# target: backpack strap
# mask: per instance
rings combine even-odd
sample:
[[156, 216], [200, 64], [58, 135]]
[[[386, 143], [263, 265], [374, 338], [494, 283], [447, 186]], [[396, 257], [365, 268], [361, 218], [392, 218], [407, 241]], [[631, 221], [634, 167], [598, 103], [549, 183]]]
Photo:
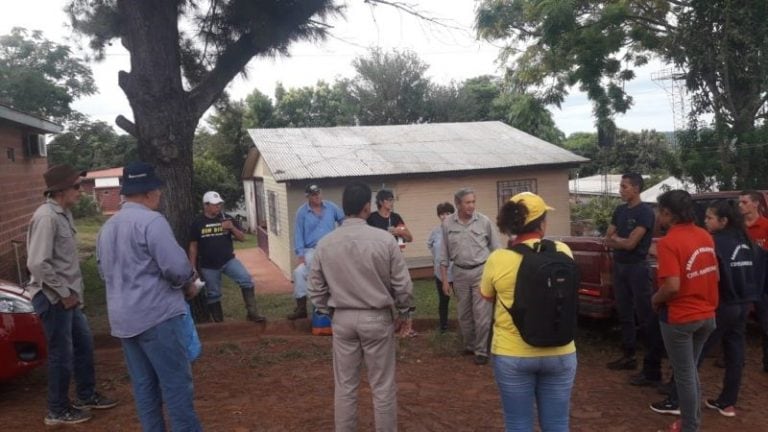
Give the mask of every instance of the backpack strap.
[[532, 248], [527, 245], [523, 243], [519, 243], [512, 246], [509, 249], [519, 253], [525, 256], [526, 255], [534, 253], [538, 253], [542, 251], [550, 250], [555, 251], [557, 250], [556, 244], [553, 241], [546, 239], [541, 238], [538, 242], [534, 243]]

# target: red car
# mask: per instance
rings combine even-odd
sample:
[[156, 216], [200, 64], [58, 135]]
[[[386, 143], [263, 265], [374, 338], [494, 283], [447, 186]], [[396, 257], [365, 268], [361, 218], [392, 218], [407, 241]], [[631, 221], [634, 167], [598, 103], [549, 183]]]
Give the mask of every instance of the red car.
[[4, 381], [26, 373], [35, 368], [42, 365], [45, 361], [47, 352], [43, 324], [35, 313], [28, 293], [16, 284], [0, 279], [0, 381]]

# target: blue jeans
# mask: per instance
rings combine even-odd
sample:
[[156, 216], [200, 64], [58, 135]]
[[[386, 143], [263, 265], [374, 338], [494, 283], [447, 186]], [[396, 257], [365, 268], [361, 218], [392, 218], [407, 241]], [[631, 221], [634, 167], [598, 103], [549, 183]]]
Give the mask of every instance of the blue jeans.
[[519, 357], [500, 355], [493, 355], [494, 375], [500, 392], [505, 422], [505, 431], [510, 432], [531, 432], [534, 428], [534, 403], [538, 409], [538, 419], [542, 432], [567, 432], [569, 428], [569, 409], [571, 393], [577, 368], [577, 356], [575, 352], [568, 355], [536, 357]]
[[307, 284], [307, 280], [314, 253], [314, 248], [308, 248], [304, 250], [304, 256], [305, 262], [296, 267], [293, 272], [294, 296], [297, 299], [306, 297], [308, 293]]
[[627, 264], [615, 262], [613, 268], [613, 286], [615, 299], [622, 331], [622, 348], [626, 356], [635, 356], [637, 342], [636, 333], [636, 316], [639, 325], [645, 335], [647, 332], [647, 324], [653, 313], [651, 305], [651, 279], [648, 264], [644, 262]]
[[48, 410], [53, 414], [60, 414], [71, 405], [68, 396], [71, 375], [74, 375], [77, 398], [83, 400], [89, 399], [94, 395], [95, 387], [95, 379], [92, 335], [85, 316], [80, 308], [65, 309], [61, 302], [52, 305], [42, 291], [36, 294], [32, 300], [35, 311], [42, 321], [46, 338], [48, 354]]
[[224, 274], [234, 281], [244, 291], [252, 291], [254, 288], [250, 273], [248, 271], [237, 258], [232, 258], [220, 269], [213, 269], [201, 268], [203, 279], [206, 283], [207, 301], [208, 304], [219, 302], [222, 296], [221, 289], [221, 275]]
[[202, 430], [193, 405], [194, 394], [191, 367], [187, 356], [183, 338], [184, 332], [183, 314], [165, 321], [134, 337], [121, 339], [127, 366], [131, 380], [138, 415], [144, 432], [162, 432], [166, 431], [163, 415], [163, 404], [167, 409], [172, 431], [195, 432]]
[[700, 357], [705, 342], [715, 328], [715, 318], [711, 318], [682, 324], [671, 324], [660, 321], [661, 331], [670, 362], [672, 366], [681, 414], [683, 432], [697, 432], [700, 424], [700, 385], [697, 367], [697, 362]]

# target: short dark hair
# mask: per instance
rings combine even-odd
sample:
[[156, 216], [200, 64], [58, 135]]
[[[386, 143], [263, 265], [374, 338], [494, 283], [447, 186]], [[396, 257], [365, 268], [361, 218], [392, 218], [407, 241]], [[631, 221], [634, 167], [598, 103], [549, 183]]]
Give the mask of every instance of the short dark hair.
[[350, 182], [352, 183], [347, 184], [343, 191], [342, 202], [343, 209], [346, 216], [354, 216], [359, 214], [370, 200], [372, 192], [371, 188], [365, 183], [357, 181]]
[[749, 196], [752, 201], [757, 203], [761, 203], [762, 199], [762, 194], [759, 192], [755, 190], [744, 190], [740, 192], [740, 196]]
[[668, 210], [672, 215], [675, 220], [675, 223], [687, 223], [695, 221], [695, 205], [690, 195], [687, 191], [678, 189], [665, 192], [657, 198], [659, 208]]
[[640, 174], [636, 173], [624, 173], [621, 178], [628, 180], [631, 185], [637, 187], [639, 191], [642, 191], [644, 187], [644, 180]]
[[383, 201], [394, 198], [394, 195], [392, 191], [388, 189], [382, 189], [377, 192], [375, 200], [376, 200], [377, 209], [378, 208], [380, 208]]
[[455, 212], [455, 208], [451, 203], [447, 202], [443, 202], [443, 203], [437, 205], [437, 216], [439, 216], [442, 214], [446, 213], [450, 213], [451, 214]]

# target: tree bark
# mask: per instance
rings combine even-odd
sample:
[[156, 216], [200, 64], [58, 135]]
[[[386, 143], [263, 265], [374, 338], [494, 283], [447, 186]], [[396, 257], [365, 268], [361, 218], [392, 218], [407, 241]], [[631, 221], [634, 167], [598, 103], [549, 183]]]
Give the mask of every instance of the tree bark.
[[[157, 173], [165, 182], [161, 211], [167, 218], [181, 247], [186, 250], [189, 239], [189, 226], [192, 215], [192, 142], [201, 114], [190, 107], [188, 92], [184, 90], [181, 75], [179, 36], [177, 25], [178, 3], [173, 1], [139, 0], [118, 0], [118, 7], [122, 20], [122, 43], [130, 51], [131, 71], [119, 73], [119, 84], [127, 96], [134, 115], [134, 132], [139, 143], [138, 150], [140, 159], [155, 166]], [[193, 311], [196, 321], [204, 317], [205, 303], [202, 297], [192, 301]]]

